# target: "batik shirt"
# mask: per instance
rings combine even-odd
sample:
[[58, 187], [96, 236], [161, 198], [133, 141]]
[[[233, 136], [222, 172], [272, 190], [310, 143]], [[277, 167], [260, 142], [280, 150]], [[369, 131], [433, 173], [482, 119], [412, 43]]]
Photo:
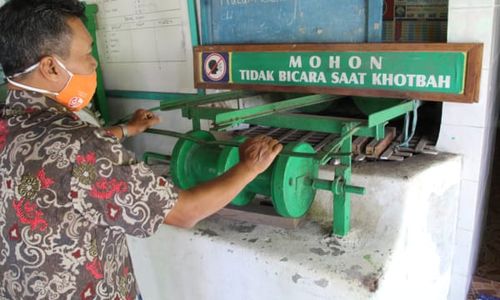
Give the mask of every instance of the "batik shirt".
[[83, 121], [52, 100], [37, 93], [22, 91], [11, 91], [0, 119], [0, 299], [135, 299], [137, 289], [126, 239], [126, 234], [138, 237], [148, 237], [156, 231], [177, 200], [177, 195], [170, 182], [161, 177], [157, 177], [146, 165], [134, 161], [132, 154], [125, 150], [117, 139], [108, 132]]

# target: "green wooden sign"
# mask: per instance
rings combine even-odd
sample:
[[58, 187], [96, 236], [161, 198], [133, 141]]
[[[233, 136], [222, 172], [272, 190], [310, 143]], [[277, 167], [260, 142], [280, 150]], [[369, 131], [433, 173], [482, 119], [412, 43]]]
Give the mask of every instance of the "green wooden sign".
[[280, 52], [265, 52], [259, 53], [247, 52], [231, 53], [230, 51], [228, 65], [229, 73], [229, 83], [248, 84], [267, 84], [287, 86], [310, 86], [400, 90], [462, 94], [464, 89], [466, 53], [446, 52], [422, 52], [416, 53], [394, 52], [375, 52], [371, 53], [357, 52], [331, 52], [321, 53], [299, 52], [294, 53]]
[[[401, 44], [403, 49], [398, 50], [396, 45], [386, 51], [387, 45], [377, 48], [376, 44], [369, 44], [369, 49], [364, 46], [359, 51], [354, 51], [355, 45], [346, 45], [337, 51], [338, 45], [333, 45], [331, 50], [323, 45], [317, 46], [310, 45], [301, 49], [281, 49], [285, 46], [252, 46], [250, 51], [242, 46], [198, 47], [196, 61], [197, 75], [196, 82], [198, 87], [231, 88], [245, 88], [265, 90], [330, 93], [375, 96], [400, 97], [414, 96], [423, 100], [431, 100], [472, 102], [477, 95], [472, 95], [466, 80], [475, 80], [479, 79], [477, 67], [471, 68], [476, 72], [470, 73], [468, 69], [472, 61], [477, 61], [477, 54], [464, 47], [450, 47], [451, 44], [442, 44], [444, 49], [435, 50], [437, 44], [433, 44], [427, 49], [421, 44], [410, 52], [407, 44]], [[477, 92], [476, 86], [473, 92]]]

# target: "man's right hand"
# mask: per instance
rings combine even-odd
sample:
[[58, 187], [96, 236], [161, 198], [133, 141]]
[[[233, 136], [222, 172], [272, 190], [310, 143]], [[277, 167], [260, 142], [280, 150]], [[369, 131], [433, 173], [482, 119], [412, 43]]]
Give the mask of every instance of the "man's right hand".
[[261, 135], [256, 137], [248, 139], [240, 146], [239, 151], [240, 159], [240, 163], [246, 166], [249, 170], [257, 175], [265, 171], [272, 163], [283, 147], [279, 142], [280, 141], [267, 136]]

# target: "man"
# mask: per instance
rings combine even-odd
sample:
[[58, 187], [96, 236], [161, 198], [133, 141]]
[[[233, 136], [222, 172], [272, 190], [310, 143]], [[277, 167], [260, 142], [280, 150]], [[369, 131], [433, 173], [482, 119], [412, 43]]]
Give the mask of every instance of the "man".
[[125, 125], [104, 130], [82, 121], [73, 112], [86, 106], [94, 93], [96, 61], [91, 55], [92, 41], [81, 20], [84, 8], [77, 0], [10, 0], [0, 10], [0, 62], [8, 79], [10, 91], [0, 121], [0, 299], [133, 299], [138, 295], [125, 235], [147, 237], [154, 233], [162, 223], [188, 228], [225, 206], [252, 180], [269, 166], [282, 147], [276, 140], [264, 137], [249, 140], [240, 147], [241, 162], [222, 176], [188, 190], [177, 190], [167, 180], [155, 176], [148, 167], [135, 161], [118, 141], [126, 134], [133, 136], [159, 122], [157, 117], [144, 110], [137, 111], [132, 121]]

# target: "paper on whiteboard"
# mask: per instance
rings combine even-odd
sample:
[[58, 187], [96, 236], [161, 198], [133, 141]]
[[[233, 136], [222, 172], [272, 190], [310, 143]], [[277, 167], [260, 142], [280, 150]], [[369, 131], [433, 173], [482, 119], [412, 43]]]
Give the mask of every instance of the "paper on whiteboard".
[[101, 65], [104, 77], [104, 83], [107, 90], [118, 90], [181, 93], [195, 93], [193, 82], [192, 48], [188, 14], [187, 1], [177, 0], [97, 0], [98, 7], [97, 24], [97, 40]]

